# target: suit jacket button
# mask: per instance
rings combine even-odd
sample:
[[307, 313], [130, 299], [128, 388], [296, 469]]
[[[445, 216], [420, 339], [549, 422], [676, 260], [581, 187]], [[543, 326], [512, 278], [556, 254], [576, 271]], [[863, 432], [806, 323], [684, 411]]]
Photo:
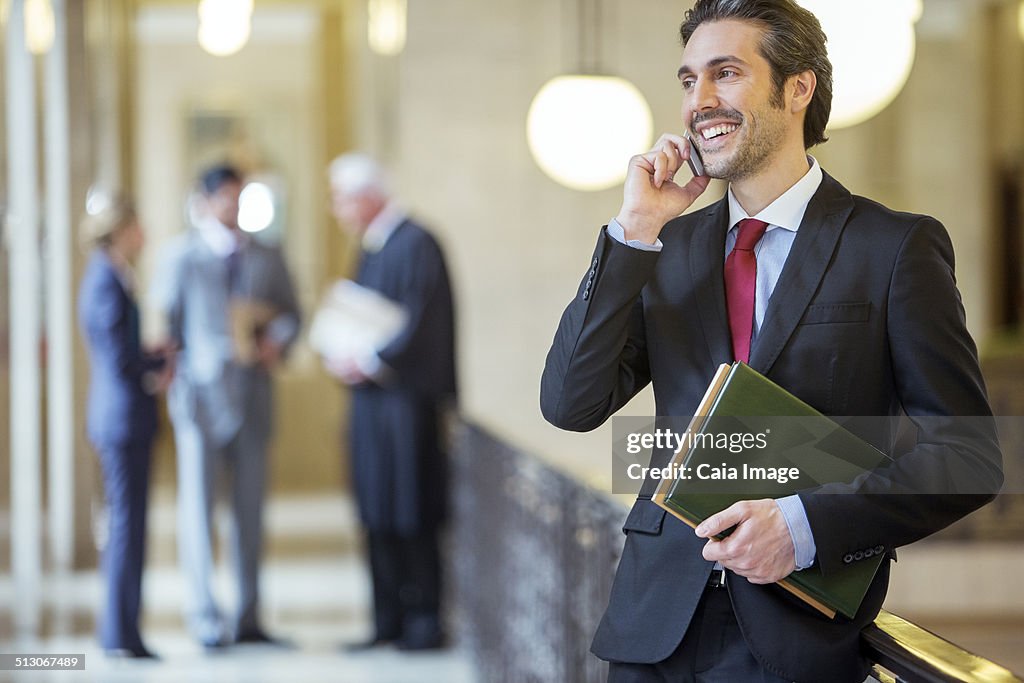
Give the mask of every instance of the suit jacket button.
[[858, 550], [854, 554], [854, 560], [857, 561], [864, 559], [865, 555], [863, 551]]
[[843, 561], [845, 564], [849, 564], [853, 562], [854, 558], [853, 554], [849, 553], [843, 557]]
[[583, 298], [584, 300], [588, 300], [590, 295], [590, 291], [589, 288], [585, 290], [583, 294]]
[[882, 554], [885, 550], [884, 546], [880, 544], [880, 545], [875, 546], [874, 551], [875, 554]]
[[599, 263], [599, 258], [595, 256], [592, 262], [592, 266], [595, 270], [596, 269]]

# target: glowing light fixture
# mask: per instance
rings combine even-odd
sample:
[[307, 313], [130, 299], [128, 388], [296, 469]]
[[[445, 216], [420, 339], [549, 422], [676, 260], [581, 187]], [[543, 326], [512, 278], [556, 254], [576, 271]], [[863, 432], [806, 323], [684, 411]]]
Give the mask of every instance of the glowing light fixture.
[[112, 198], [111, 193], [103, 189], [97, 185], [93, 185], [88, 188], [86, 199], [86, 211], [91, 217], [99, 214], [110, 207], [112, 203]]
[[253, 233], [263, 231], [272, 224], [275, 216], [274, 194], [269, 186], [260, 182], [249, 182], [244, 186], [239, 199], [239, 213], [238, 220], [239, 226], [244, 232]]
[[407, 7], [406, 0], [369, 0], [368, 7], [368, 23], [367, 27], [369, 47], [376, 53], [387, 56], [396, 56], [403, 50], [406, 40], [407, 14]]
[[235, 53], [242, 49], [248, 41], [251, 34], [251, 18], [253, 10], [253, 0], [200, 0], [198, 8], [199, 21], [198, 40], [201, 47], [209, 53], [216, 56], [227, 56]]
[[894, 100], [907, 81], [913, 64], [916, 46], [914, 24], [920, 19], [923, 9], [922, 0], [864, 0], [854, 3], [831, 0], [797, 0], [817, 16], [828, 39], [828, 53], [833, 66], [834, 93], [829, 128], [836, 129], [856, 125], [878, 114]]
[[625, 79], [609, 76], [579, 75], [564, 75], [553, 78], [543, 85], [533, 100], [527, 118], [527, 137], [530, 150], [536, 162], [547, 175], [561, 184], [573, 189], [591, 191], [609, 188], [624, 181], [629, 158], [649, 147], [653, 129], [652, 115], [646, 100], [636, 87]]
[[546, 82], [536, 94], [529, 108], [526, 130], [529, 149], [536, 163], [553, 180], [572, 189], [587, 191], [603, 190], [621, 183], [625, 177], [630, 157], [649, 148], [653, 130], [651, 110], [641, 92], [627, 79], [604, 74], [600, 68], [601, 0], [577, 0], [579, 67], [578, 73], [559, 75]]
[[1021, 0], [1018, 5], [1018, 34], [1021, 40], [1024, 41], [1024, 0]]
[[50, 0], [26, 0], [24, 7], [24, 16], [27, 48], [32, 54], [39, 55], [47, 53], [53, 45], [55, 31], [54, 14]]

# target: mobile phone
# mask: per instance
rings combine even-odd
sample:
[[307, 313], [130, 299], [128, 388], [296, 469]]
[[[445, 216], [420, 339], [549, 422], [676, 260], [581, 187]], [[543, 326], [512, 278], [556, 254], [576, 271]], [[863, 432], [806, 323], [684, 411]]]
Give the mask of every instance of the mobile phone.
[[698, 149], [690, 136], [686, 134], [686, 139], [689, 146], [689, 157], [687, 160], [690, 169], [694, 176], [701, 176], [705, 175], [705, 169]]

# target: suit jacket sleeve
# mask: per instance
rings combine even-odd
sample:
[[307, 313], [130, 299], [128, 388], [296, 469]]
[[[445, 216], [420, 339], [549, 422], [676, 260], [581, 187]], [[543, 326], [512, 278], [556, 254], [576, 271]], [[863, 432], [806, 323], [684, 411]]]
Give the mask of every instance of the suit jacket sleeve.
[[660, 253], [634, 249], [613, 240], [603, 228], [591, 261], [591, 267], [580, 286], [576, 296], [563, 313], [547, 358], [542, 377], [540, 402], [543, 416], [554, 425], [566, 430], [585, 431], [597, 428], [651, 381], [645, 338], [642, 298], [642, 290], [653, 274]]
[[887, 549], [913, 542], [944, 527], [991, 500], [1002, 484], [1001, 456], [974, 344], [965, 326], [965, 316], [955, 282], [952, 244], [943, 226], [931, 218], [920, 218], [903, 240], [892, 276], [887, 305], [887, 328], [895, 385], [904, 411], [917, 424], [917, 445], [890, 464], [848, 484], [832, 484], [800, 493], [813, 532], [822, 571], [829, 572], [844, 565], [855, 551], [882, 546]]
[[88, 333], [92, 347], [101, 350], [113, 361], [112, 365], [118, 375], [140, 386], [144, 373], [159, 369], [163, 364], [162, 358], [145, 354], [141, 350], [137, 334], [129, 320], [131, 301], [113, 273], [107, 273], [97, 280], [95, 284], [84, 292], [83, 311], [84, 325]]
[[167, 248], [165, 257], [161, 260], [151, 286], [150, 297], [156, 309], [165, 316], [167, 339], [180, 348], [184, 346], [184, 317], [183, 290], [186, 262], [184, 244], [176, 241]]
[[268, 276], [273, 284], [273, 304], [279, 312], [270, 322], [267, 327], [266, 334], [269, 339], [285, 348], [289, 348], [297, 337], [301, 326], [301, 313], [290, 274], [280, 251], [276, 249], [270, 252], [269, 264], [270, 272]]
[[404, 329], [378, 353], [378, 358], [397, 374], [399, 383], [429, 395], [437, 396], [455, 394], [454, 363], [454, 306], [448, 272], [443, 253], [437, 241], [426, 230], [404, 233], [395, 264], [400, 263], [402, 272], [392, 272], [399, 284], [394, 294], [396, 301], [403, 306], [409, 317]]

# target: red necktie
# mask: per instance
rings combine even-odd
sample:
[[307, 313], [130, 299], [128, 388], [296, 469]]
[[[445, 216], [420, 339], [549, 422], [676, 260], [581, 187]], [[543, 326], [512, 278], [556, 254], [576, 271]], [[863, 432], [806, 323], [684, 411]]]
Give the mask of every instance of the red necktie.
[[749, 218], [740, 221], [736, 244], [726, 259], [724, 273], [727, 306], [734, 358], [745, 363], [749, 363], [749, 356], [753, 326], [756, 282], [756, 258], [753, 250], [766, 231], [768, 224], [763, 221]]

